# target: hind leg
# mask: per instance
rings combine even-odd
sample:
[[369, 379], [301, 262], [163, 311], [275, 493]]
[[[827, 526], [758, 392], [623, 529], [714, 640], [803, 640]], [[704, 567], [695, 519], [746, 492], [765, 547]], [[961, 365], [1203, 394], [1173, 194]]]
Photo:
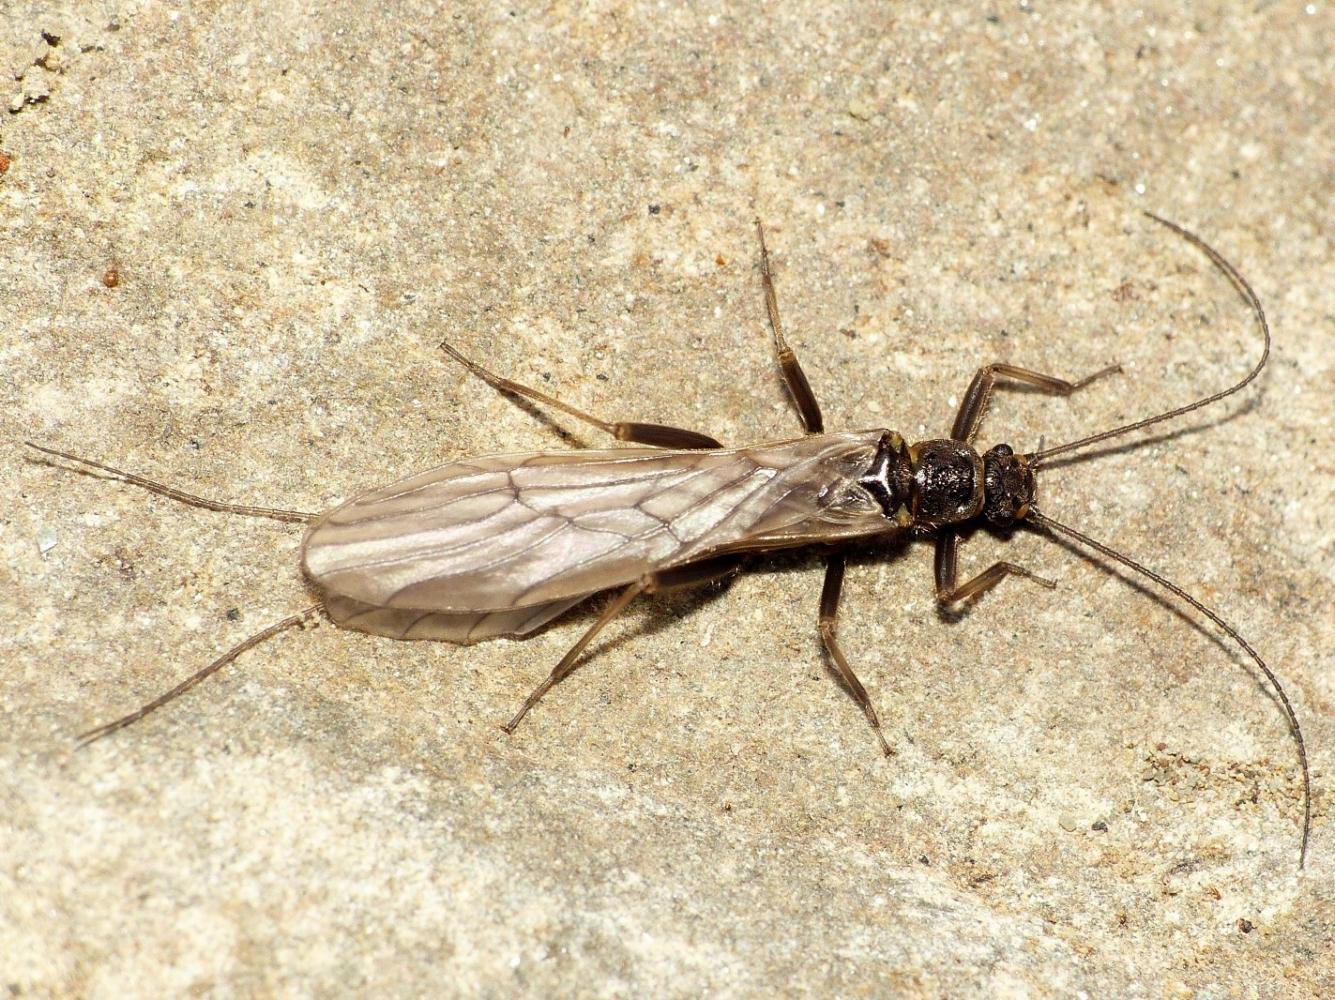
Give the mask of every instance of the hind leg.
[[495, 374], [463, 356], [449, 344], [442, 342], [440, 348], [478, 377], [497, 390], [507, 394], [520, 396], [551, 407], [607, 433], [619, 440], [668, 449], [716, 449], [722, 447], [721, 443], [708, 435], [666, 425], [624, 421], [607, 421], [587, 413], [548, 394]]

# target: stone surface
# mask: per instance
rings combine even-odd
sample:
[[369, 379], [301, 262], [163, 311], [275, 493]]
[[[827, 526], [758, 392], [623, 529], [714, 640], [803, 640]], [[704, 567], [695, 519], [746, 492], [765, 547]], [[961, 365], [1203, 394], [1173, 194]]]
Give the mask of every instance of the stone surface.
[[[0, 234], [3, 624], [0, 707], [0, 985], [17, 995], [460, 993], [495, 995], [1314, 996], [1335, 990], [1329, 803], [1333, 718], [1331, 173], [1332, 17], [1327, 2], [1211, 6], [1184, 17], [1174, 4], [740, 5], [710, 14], [664, 5], [454, 5], [421, 1], [173, 5], [135, 0], [115, 5], [10, 4], [5, 13]], [[596, 658], [553, 693], [511, 739], [497, 729], [590, 620], [578, 613], [531, 640], [464, 647], [393, 642], [322, 627], [272, 641], [138, 726], [74, 753], [73, 734], [146, 701], [249, 633], [310, 603], [297, 573], [300, 528], [203, 512], [33, 461], [22, 439], [73, 450], [222, 499], [313, 510], [457, 455], [596, 444], [585, 428], [518, 409], [447, 362], [438, 340], [601, 415], [682, 423], [739, 444], [796, 432], [768, 354], [752, 218], [768, 222], [785, 322], [833, 427], [891, 426], [911, 437], [941, 435], [974, 369], [996, 359], [1075, 376], [1119, 359], [1128, 373], [1066, 401], [1015, 392], [996, 398], [982, 438], [1057, 442], [1205, 394], [1241, 376], [1258, 351], [1245, 305], [1196, 251], [1138, 214], [1145, 207], [1184, 223], [1217, 245], [1254, 283], [1275, 325], [1274, 359], [1254, 389], [1151, 434], [1152, 443], [1048, 471], [1043, 506], [1163, 570], [1235, 621], [1281, 674], [1306, 730], [1317, 797], [1309, 868], [1296, 871], [1301, 800], [1295, 749], [1276, 704], [1238, 653], [1144, 590], [1034, 533], [969, 539], [966, 568], [1009, 557], [1061, 582], [1054, 592], [1010, 581], [955, 620], [934, 610], [928, 545], [878, 546], [851, 563], [840, 632], [899, 753], [882, 760], [859, 712], [825, 672], [815, 632], [819, 555], [777, 555], [725, 588], [644, 603], [596, 643]]]

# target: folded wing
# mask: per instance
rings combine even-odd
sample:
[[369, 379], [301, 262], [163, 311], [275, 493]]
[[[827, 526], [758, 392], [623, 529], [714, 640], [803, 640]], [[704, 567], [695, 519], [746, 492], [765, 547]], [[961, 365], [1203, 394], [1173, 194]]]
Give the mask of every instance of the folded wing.
[[[816, 436], [748, 449], [708, 451], [669, 451], [639, 448], [494, 456], [455, 462], [359, 497], [330, 512], [310, 528], [304, 544], [304, 567], [310, 579], [332, 599], [364, 609], [402, 609], [461, 616], [544, 607], [556, 613], [588, 594], [636, 580], [647, 573], [722, 552], [876, 533], [887, 527], [879, 506], [856, 482], [874, 459], [879, 431]], [[525, 616], [496, 616], [485, 634], [496, 634], [494, 627]]]

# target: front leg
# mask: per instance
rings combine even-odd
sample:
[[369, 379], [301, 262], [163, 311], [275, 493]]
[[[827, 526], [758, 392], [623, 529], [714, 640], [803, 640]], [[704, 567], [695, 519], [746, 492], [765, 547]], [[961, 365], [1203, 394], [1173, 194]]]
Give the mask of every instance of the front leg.
[[951, 434], [952, 439], [967, 442], [972, 441], [999, 380], [1026, 385], [1044, 392], [1062, 396], [1067, 396], [1100, 378], [1121, 371], [1121, 364], [1113, 364], [1077, 381], [1071, 381], [1004, 363], [995, 363], [979, 369], [966, 392], [957, 414]]
[[1050, 589], [1056, 588], [1055, 582], [1042, 577], [1014, 563], [999, 561], [962, 584], [957, 583], [958, 535], [952, 528], [944, 527], [938, 530], [935, 541], [935, 554], [934, 565], [936, 596], [938, 603], [948, 606], [975, 598], [995, 586], [1008, 575], [1024, 577]]

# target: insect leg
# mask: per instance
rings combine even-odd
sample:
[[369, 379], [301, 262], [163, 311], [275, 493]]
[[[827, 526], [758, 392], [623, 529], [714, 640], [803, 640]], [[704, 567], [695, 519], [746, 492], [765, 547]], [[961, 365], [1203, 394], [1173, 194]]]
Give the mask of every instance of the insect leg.
[[657, 593], [697, 585], [731, 575], [741, 566], [742, 556], [726, 555], [646, 576], [628, 586], [618, 594], [594, 623], [565, 655], [548, 676], [527, 698], [517, 713], [501, 728], [508, 734], [512, 734], [524, 717], [545, 694], [573, 671], [583, 651], [602, 629], [620, 614], [633, 599], [643, 593]]
[[949, 605], [972, 599], [992, 588], [1009, 575], [1024, 577], [1050, 589], [1055, 588], [1057, 584], [1011, 562], [999, 561], [962, 584], [957, 584], [958, 533], [948, 527], [941, 527], [936, 535], [934, 567], [936, 595], [938, 603]]
[[807, 379], [783, 333], [768, 251], [761, 222], [757, 219], [756, 224], [761, 250], [761, 272], [766, 300], [766, 306], [772, 331], [775, 356], [786, 385], [806, 432], [810, 434], [822, 433], [824, 428], [821, 410]]
[[999, 380], [1027, 385], [1044, 392], [1062, 396], [1066, 396], [1102, 377], [1122, 371], [1120, 364], [1112, 364], [1080, 380], [1072, 381], [1003, 363], [995, 363], [979, 369], [965, 394], [957, 414], [951, 433], [952, 439], [968, 442], [972, 441]]
[[877, 738], [885, 755], [890, 757], [892, 752], [883, 734], [879, 719], [865, 689], [850, 666], [839, 645], [836, 636], [837, 613], [846, 560], [842, 552], [827, 557], [825, 581], [822, 592], [818, 622], [818, 630], [825, 649], [836, 667], [840, 679], [857, 704], [861, 707]]
[[524, 397], [549, 406], [612, 435], [618, 440], [671, 449], [714, 449], [722, 447], [721, 443], [708, 435], [666, 425], [623, 421], [609, 422], [582, 411], [546, 393], [495, 374], [463, 356], [449, 344], [443, 342], [438, 346], [467, 369], [500, 392]]

